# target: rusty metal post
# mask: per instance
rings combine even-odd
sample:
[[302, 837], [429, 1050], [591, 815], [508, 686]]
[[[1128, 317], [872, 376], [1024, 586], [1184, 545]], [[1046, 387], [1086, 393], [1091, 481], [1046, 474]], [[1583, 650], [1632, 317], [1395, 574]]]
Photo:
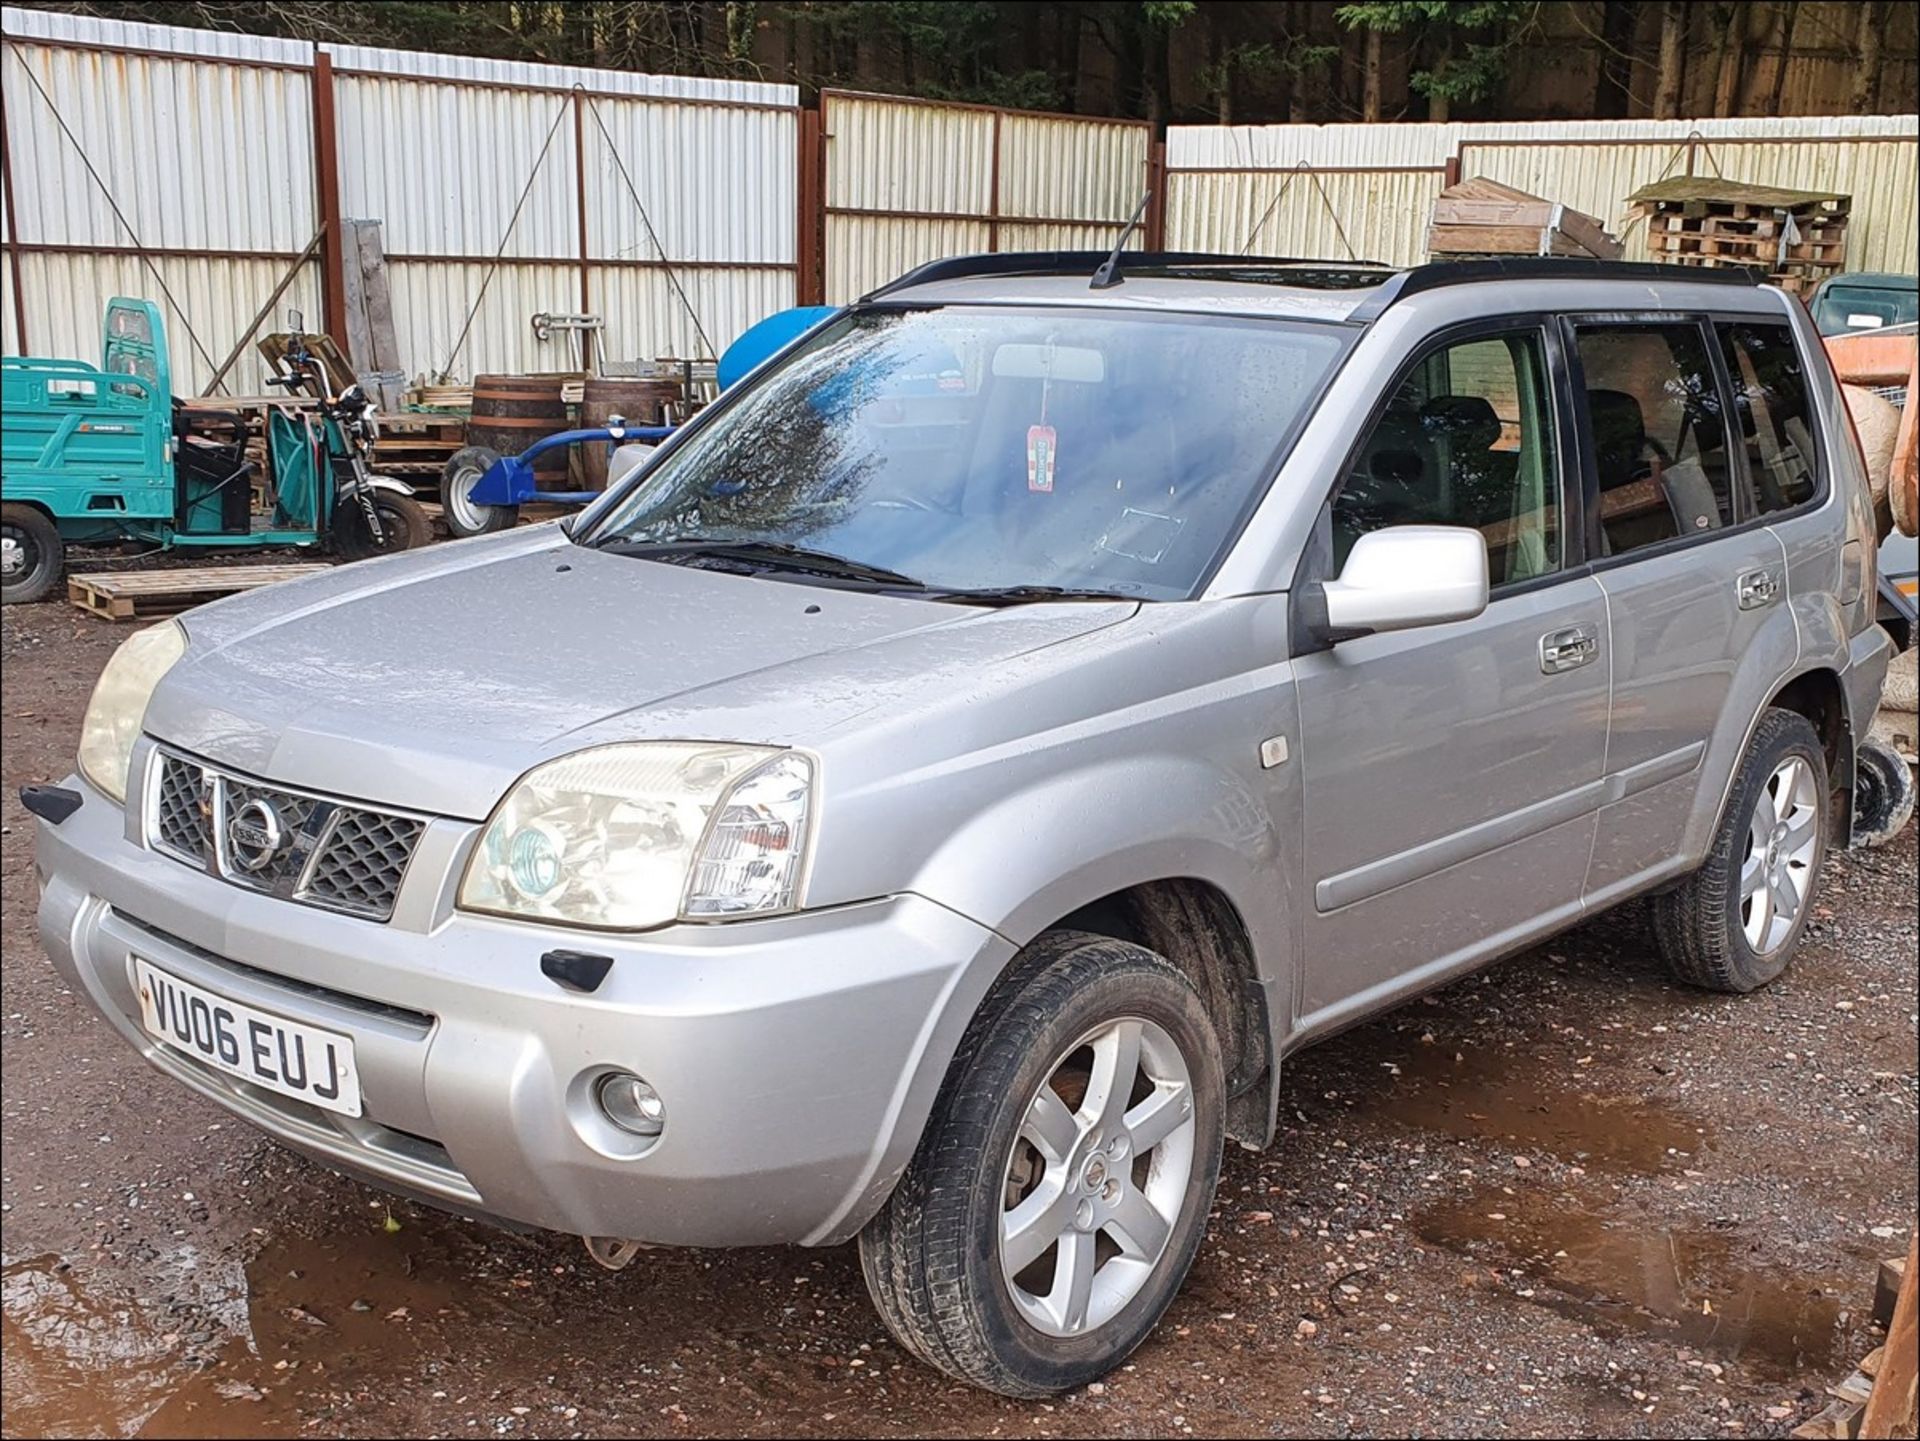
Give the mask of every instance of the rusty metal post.
[[1002, 113], [997, 109], [992, 112], [991, 146], [988, 210], [988, 252], [997, 253], [999, 249], [1000, 185], [1001, 159]]
[[[575, 179], [577, 207], [580, 312], [583, 316], [592, 313], [590, 290], [590, 258], [586, 180], [584, 113], [584, 93], [577, 87], [573, 94], [574, 134], [576, 153]], [[590, 329], [580, 329], [582, 369], [590, 374], [595, 373], [593, 335]]]
[[316, 45], [312, 74], [317, 207], [321, 240], [324, 329], [344, 354], [350, 354], [346, 314], [345, 235], [341, 220], [339, 157], [334, 83], [331, 56], [323, 47]]
[[[825, 230], [824, 197], [825, 146], [822, 110], [802, 108], [798, 113], [798, 128], [795, 302], [800, 305], [821, 304], [824, 300], [823, 258]], [[825, 106], [824, 96], [818, 104]]]
[[13, 293], [18, 354], [30, 354], [27, 333], [21, 254], [18, 242], [18, 212], [14, 196], [11, 159], [4, 116], [0, 118], [0, 196], [4, 197], [6, 224], [5, 238]]
[[1147, 187], [1151, 193], [1142, 248], [1149, 251], [1165, 251], [1168, 173], [1165, 141], [1150, 139], [1147, 168]]

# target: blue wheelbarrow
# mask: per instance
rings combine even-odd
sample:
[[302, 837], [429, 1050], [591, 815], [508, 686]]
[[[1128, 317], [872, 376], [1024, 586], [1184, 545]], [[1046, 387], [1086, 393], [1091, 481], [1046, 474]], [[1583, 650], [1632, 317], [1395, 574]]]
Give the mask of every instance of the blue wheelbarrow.
[[530, 502], [584, 505], [598, 498], [602, 491], [547, 491], [538, 487], [534, 463], [546, 453], [576, 444], [605, 444], [612, 449], [607, 482], [609, 488], [625, 478], [650, 455], [652, 446], [673, 433], [674, 426], [628, 425], [616, 422], [602, 428], [566, 430], [543, 438], [516, 455], [504, 456], [485, 446], [465, 446], [450, 458], [443, 473], [441, 490], [443, 513], [449, 532], [456, 538], [490, 533], [515, 525], [520, 505]]

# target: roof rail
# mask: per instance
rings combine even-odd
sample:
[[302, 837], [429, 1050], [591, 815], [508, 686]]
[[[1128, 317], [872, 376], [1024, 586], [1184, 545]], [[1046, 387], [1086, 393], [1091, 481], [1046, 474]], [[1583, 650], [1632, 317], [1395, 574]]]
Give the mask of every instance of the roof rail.
[[1436, 262], [1397, 271], [1347, 317], [1350, 323], [1370, 323], [1396, 302], [1413, 294], [1454, 285], [1504, 279], [1604, 279], [1680, 283], [1703, 283], [1749, 288], [1759, 285], [1765, 276], [1757, 266], [1685, 267], [1662, 263], [1630, 262], [1572, 257], [1512, 257]]
[[[1109, 251], [1061, 251], [1003, 252], [952, 257], [928, 262], [861, 297], [869, 302], [905, 289], [939, 281], [989, 276], [1084, 274], [1090, 277], [1109, 257]], [[1180, 251], [1129, 251], [1123, 256], [1126, 272], [1138, 273], [1170, 268], [1237, 268], [1247, 270], [1284, 267], [1300, 267], [1322, 272], [1347, 272], [1385, 277], [1394, 273], [1391, 268], [1376, 262], [1340, 263], [1314, 259]]]

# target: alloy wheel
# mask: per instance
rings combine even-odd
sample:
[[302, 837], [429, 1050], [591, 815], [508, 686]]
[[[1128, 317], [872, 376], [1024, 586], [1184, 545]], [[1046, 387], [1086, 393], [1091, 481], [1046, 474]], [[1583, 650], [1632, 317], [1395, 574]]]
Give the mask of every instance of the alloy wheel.
[[1056, 1060], [1023, 1115], [1006, 1167], [998, 1242], [1002, 1277], [1022, 1317], [1039, 1331], [1057, 1337], [1081, 1336], [1113, 1319], [1140, 1293], [1162, 1258], [1184, 1204], [1193, 1169], [1196, 1134], [1192, 1079], [1187, 1061], [1168, 1032], [1151, 1021], [1129, 1017], [1108, 1022], [1084, 1035]]
[[1801, 756], [1790, 755], [1783, 759], [1756, 796], [1749, 826], [1746, 853], [1741, 866], [1738, 896], [1741, 921], [1746, 941], [1756, 955], [1770, 955], [1788, 940], [1806, 903], [1818, 848], [1821, 808], [1814, 771]]

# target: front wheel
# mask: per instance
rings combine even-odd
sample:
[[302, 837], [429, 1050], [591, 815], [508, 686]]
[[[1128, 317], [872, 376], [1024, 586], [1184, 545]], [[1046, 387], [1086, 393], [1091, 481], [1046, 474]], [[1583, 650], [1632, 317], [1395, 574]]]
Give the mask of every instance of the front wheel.
[[441, 486], [442, 511], [450, 534], [457, 539], [495, 532], [510, 527], [517, 521], [518, 507], [477, 503], [470, 498], [472, 490], [486, 472], [501, 456], [485, 446], [466, 446], [450, 457], [443, 470]]
[[27, 504], [7, 503], [0, 507], [0, 603], [9, 604], [35, 602], [50, 592], [60, 579], [64, 566], [63, 544], [52, 520], [38, 508]]
[[878, 1311], [896, 1338], [921, 1359], [962, 1380], [1012, 1397], [1037, 1398], [1084, 1385], [1115, 1367], [1145, 1339], [1177, 1293], [1201, 1241], [1221, 1161], [1225, 1087], [1217, 1037], [1193, 986], [1163, 958], [1132, 944], [1081, 932], [1046, 933], [1019, 957], [968, 1027], [916, 1154], [895, 1191], [858, 1240], [863, 1272]]
[[336, 505], [331, 533], [333, 550], [343, 559], [351, 561], [417, 548], [426, 545], [431, 537], [430, 523], [421, 505], [411, 497], [388, 491], [374, 491], [373, 502], [382, 534], [376, 539], [372, 534], [359, 499], [347, 496]]

